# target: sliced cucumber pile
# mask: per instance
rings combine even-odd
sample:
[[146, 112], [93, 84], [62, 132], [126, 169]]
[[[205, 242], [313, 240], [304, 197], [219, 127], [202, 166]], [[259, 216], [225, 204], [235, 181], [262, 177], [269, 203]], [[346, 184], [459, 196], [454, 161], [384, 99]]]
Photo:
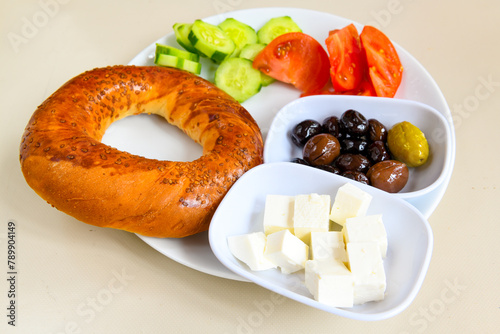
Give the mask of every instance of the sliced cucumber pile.
[[260, 91], [262, 87], [266, 87], [276, 80], [252, 67], [252, 60], [264, 49], [267, 44], [279, 35], [290, 32], [302, 32], [301, 28], [288, 16], [283, 16], [270, 19], [257, 31], [252, 27], [233, 18], [227, 18], [217, 26], [197, 19], [191, 23], [175, 23], [173, 28], [178, 44], [186, 50], [187, 54], [179, 53], [179, 49], [158, 45], [155, 60], [157, 65], [177, 67], [197, 74], [201, 73], [201, 64], [198, 57], [208, 58], [218, 65], [214, 80], [215, 85], [225, 91], [239, 102], [243, 102]]

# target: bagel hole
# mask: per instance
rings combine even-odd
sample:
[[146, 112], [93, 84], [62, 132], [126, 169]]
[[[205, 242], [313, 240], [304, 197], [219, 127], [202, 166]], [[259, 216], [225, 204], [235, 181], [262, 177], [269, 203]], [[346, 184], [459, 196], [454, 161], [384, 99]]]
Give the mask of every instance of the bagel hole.
[[127, 117], [112, 123], [106, 131], [102, 139], [102, 143], [130, 153], [152, 159], [175, 161], [192, 161], [197, 159], [203, 154], [203, 148], [186, 135], [183, 131], [168, 123], [163, 117], [156, 115], [141, 114]]

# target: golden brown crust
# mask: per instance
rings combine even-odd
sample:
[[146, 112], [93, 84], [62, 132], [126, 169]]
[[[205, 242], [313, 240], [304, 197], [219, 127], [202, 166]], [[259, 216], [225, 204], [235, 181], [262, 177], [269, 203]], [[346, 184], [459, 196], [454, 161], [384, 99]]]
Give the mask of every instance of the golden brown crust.
[[[262, 163], [263, 144], [260, 130], [251, 116], [239, 103], [204, 79], [180, 70], [158, 67], [116, 66], [91, 70], [71, 79], [40, 105], [31, 118], [25, 130], [20, 147], [20, 159], [22, 171], [27, 182], [41, 197], [58, 209], [88, 224], [125, 230], [147, 236], [162, 237], [184, 237], [207, 230], [214, 211], [233, 183], [247, 170]], [[99, 142], [111, 122], [127, 116], [141, 113], [153, 113], [163, 116], [170, 123], [180, 128], [190, 137], [203, 146], [203, 155], [193, 162], [177, 162], [149, 159], [118, 150]]]

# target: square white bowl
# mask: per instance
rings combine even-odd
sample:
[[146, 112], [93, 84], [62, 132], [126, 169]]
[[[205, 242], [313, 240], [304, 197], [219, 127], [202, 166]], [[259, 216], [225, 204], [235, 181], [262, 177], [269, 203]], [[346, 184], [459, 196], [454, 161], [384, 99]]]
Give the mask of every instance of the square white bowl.
[[[379, 189], [359, 183], [337, 175], [303, 165], [284, 162], [265, 164], [255, 167], [241, 177], [232, 187], [222, 201], [214, 215], [209, 230], [210, 247], [220, 262], [230, 270], [246, 279], [272, 291], [321, 310], [349, 318], [363, 320], [382, 320], [393, 316], [404, 310], [413, 300], [421, 287], [430, 262], [433, 245], [433, 236], [432, 231], [425, 217], [414, 207], [405, 201]], [[383, 301], [368, 303], [350, 308], [335, 308], [315, 301], [304, 285], [304, 272], [284, 276], [277, 268], [263, 271], [251, 271], [248, 266], [235, 258], [228, 247], [227, 238], [234, 235], [263, 231], [263, 218], [266, 196], [270, 194], [285, 195], [294, 195], [315, 193], [332, 196], [332, 202], [339, 187], [349, 182], [374, 196], [367, 214], [382, 214], [388, 237], [388, 251], [384, 263], [387, 281], [386, 297]]]
[[435, 109], [422, 103], [408, 100], [388, 98], [357, 96], [329, 95], [321, 95], [301, 98], [286, 105], [278, 112], [271, 125], [265, 141], [264, 158], [264, 163], [290, 161], [294, 158], [302, 157], [302, 149], [296, 146], [291, 140], [291, 133], [296, 124], [307, 119], [312, 119], [322, 123], [327, 116], [339, 116], [348, 109], [353, 109], [363, 114], [367, 119], [374, 118], [380, 121], [388, 130], [397, 123], [407, 121], [418, 127], [425, 135], [430, 147], [429, 159], [424, 165], [414, 168], [409, 168], [410, 173], [408, 182], [400, 192], [392, 195], [405, 199], [411, 199], [420, 197], [432, 191], [442, 183], [453, 167], [453, 161], [451, 145], [451, 132], [445, 117]]

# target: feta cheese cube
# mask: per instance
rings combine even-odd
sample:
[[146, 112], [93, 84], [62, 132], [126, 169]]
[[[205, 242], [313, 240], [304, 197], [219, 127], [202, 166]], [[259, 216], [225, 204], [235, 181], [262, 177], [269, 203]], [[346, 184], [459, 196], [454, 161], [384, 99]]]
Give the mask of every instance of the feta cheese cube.
[[228, 245], [231, 252], [236, 258], [249, 266], [251, 270], [257, 271], [262, 270], [266, 270], [272, 268], [276, 268], [276, 265], [264, 257], [264, 253], [266, 244], [266, 235], [262, 232], [256, 232], [247, 234], [231, 236], [228, 237]]
[[384, 295], [386, 287], [386, 279], [383, 261], [378, 244], [373, 242], [355, 243], [347, 243], [347, 251], [350, 269], [353, 276], [354, 286], [354, 305], [361, 304], [372, 301], [376, 301], [384, 299]]
[[293, 234], [293, 218], [294, 200], [294, 196], [276, 195], [269, 195], [266, 197], [263, 226], [264, 224], [264, 232], [266, 235], [286, 229], [289, 229]]
[[353, 279], [352, 273], [348, 270], [342, 262], [329, 258], [331, 259], [313, 260], [307, 260], [305, 267], [305, 285], [316, 301], [336, 307], [352, 307], [354, 302]]
[[330, 214], [330, 219], [343, 227], [347, 218], [367, 215], [366, 214], [367, 211], [372, 199], [371, 195], [350, 183], [347, 183], [338, 189]]
[[327, 232], [311, 232], [311, 258], [317, 260], [321, 259], [332, 258], [340, 261], [346, 264], [347, 260], [347, 256], [345, 248], [343, 233], [336, 231], [329, 231]]
[[289, 274], [303, 269], [309, 256], [309, 247], [287, 229], [267, 235], [267, 241], [264, 254], [266, 258], [272, 262], [281, 269], [281, 272], [285, 274]]
[[385, 258], [387, 253], [387, 246], [388, 244], [386, 230], [382, 220], [382, 215], [372, 215], [360, 217], [347, 218], [345, 226], [343, 230], [346, 243], [353, 242], [376, 242], [379, 246], [383, 258]]
[[330, 196], [328, 195], [308, 194], [310, 195], [298, 195], [295, 197], [294, 212], [294, 234], [304, 242], [309, 245], [310, 243], [310, 233], [314, 231], [328, 231], [329, 229]]

